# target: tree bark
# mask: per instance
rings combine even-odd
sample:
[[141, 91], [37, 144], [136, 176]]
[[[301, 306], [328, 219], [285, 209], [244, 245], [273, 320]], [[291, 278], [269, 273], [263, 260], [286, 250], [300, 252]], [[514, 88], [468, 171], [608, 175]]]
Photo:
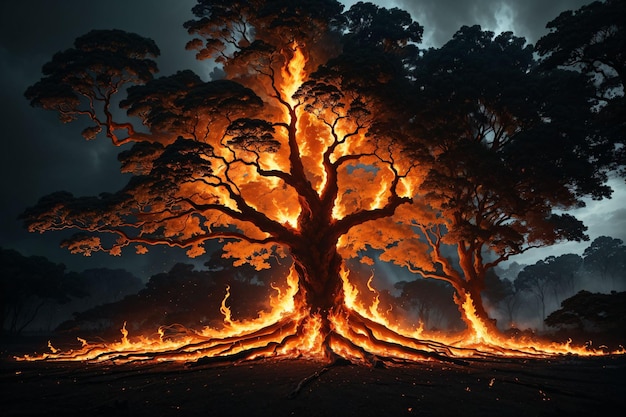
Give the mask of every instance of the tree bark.
[[293, 258], [296, 271], [299, 277], [299, 289], [296, 295], [296, 303], [306, 309], [310, 317], [319, 316], [321, 323], [320, 333], [322, 340], [322, 347], [326, 354], [328, 360], [333, 360], [332, 350], [329, 345], [329, 336], [332, 330], [330, 319], [332, 315], [340, 311], [344, 304], [343, 282], [340, 275], [342, 264], [342, 257], [337, 253], [336, 242], [303, 240], [304, 243], [297, 248], [292, 248], [291, 253]]
[[343, 291], [343, 283], [340, 274], [342, 259], [338, 254], [335, 247], [321, 249], [317, 247], [311, 246], [307, 253], [292, 252], [295, 264], [295, 268], [299, 275], [299, 290], [298, 294], [312, 313], [317, 313], [325, 315], [334, 311], [338, 303], [343, 303], [344, 296]]

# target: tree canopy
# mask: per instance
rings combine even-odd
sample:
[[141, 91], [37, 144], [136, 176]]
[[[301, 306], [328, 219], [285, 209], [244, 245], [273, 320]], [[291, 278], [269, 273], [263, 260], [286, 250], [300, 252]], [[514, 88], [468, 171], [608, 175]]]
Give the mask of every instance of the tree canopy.
[[606, 236], [600, 236], [594, 240], [588, 248], [586, 248], [583, 254], [584, 268], [590, 272], [599, 274], [599, 279], [610, 279], [614, 282], [621, 278], [623, 282], [626, 278], [624, 273], [626, 270], [626, 246], [621, 239], [617, 239]]
[[555, 311], [548, 316], [545, 321], [550, 326], [564, 328], [573, 328], [593, 332], [606, 331], [610, 332], [617, 338], [623, 340], [624, 334], [624, 319], [626, 311], [626, 292], [614, 292], [610, 294], [591, 293], [587, 291], [581, 291], [573, 296], [563, 301], [559, 310]]
[[623, 171], [626, 164], [625, 138], [626, 134], [626, 102], [624, 98], [624, 90], [626, 83], [626, 5], [622, 0], [607, 0], [593, 2], [574, 11], [565, 11], [546, 25], [550, 32], [537, 42], [537, 51], [542, 57], [542, 65], [547, 68], [565, 67], [580, 71], [588, 76], [596, 87], [588, 97], [597, 107], [596, 133], [590, 135], [597, 149], [595, 156], [601, 163], [606, 163], [608, 158], [614, 162], [615, 166]]

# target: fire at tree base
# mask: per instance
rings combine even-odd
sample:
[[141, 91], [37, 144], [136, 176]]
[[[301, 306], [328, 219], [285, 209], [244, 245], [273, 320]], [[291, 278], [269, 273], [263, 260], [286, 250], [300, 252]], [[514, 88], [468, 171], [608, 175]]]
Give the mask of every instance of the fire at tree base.
[[331, 364], [350, 362], [357, 365], [378, 366], [428, 361], [438, 361], [464, 365], [467, 359], [494, 357], [516, 357], [549, 358], [563, 355], [594, 356], [624, 354], [623, 346], [610, 352], [607, 347], [573, 346], [571, 342], [563, 343], [542, 341], [535, 338], [511, 338], [502, 334], [479, 318], [469, 296], [461, 305], [465, 316], [469, 321], [468, 329], [460, 333], [448, 334], [427, 332], [420, 327], [411, 330], [401, 328], [391, 323], [384, 312], [380, 311], [378, 293], [368, 284], [368, 288], [376, 295], [369, 307], [358, 301], [358, 290], [347, 280], [347, 271], [341, 271], [343, 303], [323, 314], [306, 307], [298, 290], [298, 277], [293, 267], [287, 279], [288, 286], [286, 290], [275, 288], [277, 295], [271, 299], [272, 309], [268, 312], [262, 311], [257, 318], [249, 320], [233, 320], [227, 303], [230, 293], [228, 288], [220, 308], [224, 318], [222, 328], [216, 329], [207, 327], [200, 331], [192, 330], [180, 325], [160, 326], [155, 337], [131, 336], [125, 325], [121, 329], [121, 340], [110, 343], [93, 343], [79, 337], [80, 348], [59, 350], [49, 341], [47, 353], [14, 357], [19, 361], [61, 361], [110, 362], [114, 364], [170, 361], [200, 364], [236, 362], [266, 358], [287, 359], [309, 359]]

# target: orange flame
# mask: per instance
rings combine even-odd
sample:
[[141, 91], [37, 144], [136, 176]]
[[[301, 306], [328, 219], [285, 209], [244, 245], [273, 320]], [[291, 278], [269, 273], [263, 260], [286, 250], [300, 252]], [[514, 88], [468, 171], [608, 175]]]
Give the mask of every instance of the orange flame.
[[[206, 327], [198, 333], [179, 326], [160, 327], [157, 338], [138, 337], [131, 339], [125, 321], [121, 330], [122, 338], [120, 342], [108, 344], [89, 343], [84, 339], [78, 338], [82, 345], [78, 350], [60, 351], [47, 342], [51, 352], [36, 356], [17, 357], [16, 360], [111, 361], [118, 363], [137, 361], [191, 361], [206, 357], [235, 355], [244, 351], [253, 352], [246, 358], [269, 357], [303, 357], [323, 360], [325, 353], [321, 331], [322, 319], [319, 314], [309, 315], [295, 304], [295, 296], [298, 290], [298, 277], [293, 267], [287, 278], [287, 288], [283, 289], [272, 285], [277, 294], [271, 298], [272, 310], [259, 312], [258, 318], [247, 320], [234, 320], [226, 303], [230, 295], [229, 286], [219, 308], [223, 315], [224, 328], [218, 329]], [[331, 326], [338, 336], [330, 344], [334, 352], [356, 362], [370, 363], [372, 357], [392, 357], [413, 361], [425, 359], [420, 355], [412, 354], [411, 350], [427, 349], [437, 353], [443, 352], [452, 357], [466, 358], [493, 354], [518, 357], [549, 357], [555, 355], [571, 354], [586, 356], [625, 353], [623, 349], [607, 352], [603, 349], [595, 350], [588, 347], [573, 347], [571, 343], [541, 342], [534, 340], [512, 340], [489, 331], [476, 314], [471, 297], [466, 297], [463, 307], [474, 325], [473, 332], [461, 340], [456, 336], [429, 335], [420, 324], [416, 329], [405, 329], [390, 320], [387, 312], [380, 311], [379, 292], [372, 286], [374, 275], [368, 279], [367, 287], [374, 297], [368, 308], [360, 301], [358, 289], [348, 280], [348, 272], [344, 269], [341, 274], [346, 302], [346, 313], [337, 313], [330, 317]], [[350, 311], [356, 312], [367, 320], [378, 324], [368, 331], [351, 323], [348, 317]], [[302, 331], [297, 333], [295, 323], [303, 323]], [[269, 329], [260, 332], [254, 337], [248, 337], [261, 329]], [[382, 347], [376, 340], [386, 342]]]
[[292, 98], [293, 95], [306, 79], [307, 75], [305, 68], [307, 60], [302, 51], [302, 48], [294, 41], [292, 48], [293, 56], [280, 71], [283, 79], [281, 89], [285, 99], [291, 106], [295, 106], [298, 102]]

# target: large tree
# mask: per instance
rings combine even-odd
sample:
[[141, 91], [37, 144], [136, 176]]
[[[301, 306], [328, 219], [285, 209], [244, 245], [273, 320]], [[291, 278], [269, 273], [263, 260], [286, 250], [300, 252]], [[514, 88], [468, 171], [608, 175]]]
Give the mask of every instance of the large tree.
[[[62, 191], [45, 197], [24, 215], [30, 231], [72, 228], [84, 231], [63, 243], [73, 252], [87, 254], [100, 249], [118, 256], [124, 247], [133, 245], [139, 253], [156, 244], [185, 247], [191, 257], [202, 255], [208, 240], [222, 241], [224, 256], [262, 269], [269, 266], [269, 257], [291, 257], [297, 277], [296, 311], [252, 333], [250, 340], [270, 339], [280, 332], [294, 333], [276, 343], [251, 349], [263, 353], [298, 347], [302, 334], [317, 326], [319, 338], [314, 347], [329, 359], [342, 355], [370, 358], [366, 345], [368, 341], [419, 357], [433, 353], [382, 341], [374, 333], [389, 332], [383, 326], [346, 307], [339, 239], [356, 225], [392, 215], [400, 205], [411, 201], [405, 180], [416, 170], [408, 158], [403, 158], [393, 136], [368, 138], [367, 131], [379, 120], [388, 120], [381, 102], [408, 82], [403, 64], [404, 50], [420, 40], [422, 30], [405, 12], [361, 4], [342, 15], [342, 6], [334, 1], [202, 1], [192, 10], [198, 18], [185, 24], [191, 34], [199, 36], [187, 45], [202, 59], [213, 59], [222, 66], [227, 78], [205, 82], [188, 70], [153, 80], [154, 63], [148, 59], [159, 52], [150, 40], [118, 31], [95, 31], [77, 39], [73, 48], [57, 55], [44, 68], [44, 78], [25, 92], [32, 104], [58, 111], [65, 122], [85, 113], [96, 124], [84, 132], [91, 139], [103, 129], [115, 145], [136, 143], [119, 154], [123, 171], [135, 174], [126, 187], [118, 193], [80, 199]], [[116, 121], [110, 105], [125, 83], [133, 83], [120, 105], [145, 126], [150, 132]], [[354, 63], [350, 54], [358, 49], [365, 53]], [[336, 321], [350, 323], [341, 334]], [[341, 55], [343, 42], [350, 47]], [[364, 240], [377, 238], [363, 235]]]
[[[188, 45], [200, 59], [210, 59], [222, 67], [225, 79], [205, 81], [188, 70], [155, 79], [157, 47], [148, 39], [118, 31], [95, 31], [77, 39], [73, 48], [56, 55], [44, 68], [44, 78], [25, 92], [32, 104], [58, 111], [64, 122], [86, 114], [95, 124], [83, 132], [89, 140], [104, 131], [114, 145], [134, 144], [119, 154], [123, 171], [134, 175], [121, 192], [79, 199], [64, 191], [49, 195], [23, 214], [30, 231], [77, 229], [81, 232], [63, 243], [71, 251], [87, 255], [98, 250], [118, 255], [129, 245], [142, 254], [153, 244], [186, 247], [190, 257], [203, 255], [207, 241], [222, 242], [223, 256], [264, 269], [272, 258], [290, 258], [296, 278], [294, 304], [278, 318], [246, 332], [206, 341], [199, 351], [207, 354], [249, 356], [313, 350], [332, 360], [339, 356], [371, 361], [377, 357], [429, 358], [450, 351], [437, 343], [416, 340], [389, 329], [372, 310], [359, 310], [353, 302], [354, 290], [342, 272], [347, 258], [357, 257], [370, 264], [373, 256], [405, 265], [427, 277], [442, 279], [453, 285], [460, 305], [473, 304], [487, 322], [480, 298], [486, 270], [528, 246], [544, 245], [563, 238], [582, 238], [581, 225], [571, 217], [552, 214], [552, 206], [571, 207], [582, 194], [604, 195], [601, 172], [580, 161], [586, 152], [578, 124], [566, 125], [564, 113], [585, 116], [576, 87], [561, 98], [561, 85], [579, 80], [564, 73], [535, 74], [532, 70], [532, 51], [510, 33], [496, 37], [477, 28], [464, 28], [444, 49], [420, 55], [416, 47], [423, 30], [406, 12], [359, 2], [345, 13], [335, 0], [199, 0], [193, 11], [197, 18], [184, 25], [195, 38]], [[141, 128], [117, 116], [111, 107], [115, 100]], [[457, 247], [457, 261], [443, 254], [445, 244]], [[484, 265], [483, 256], [488, 249], [496, 252], [496, 261]], [[515, 95], [530, 88], [535, 92], [527, 101]], [[475, 325], [464, 308], [464, 316], [470, 331]], [[303, 343], [310, 334], [315, 337], [312, 344]], [[546, 143], [547, 151], [535, 152]]]
[[456, 291], [455, 299], [469, 328], [484, 327], [495, 330], [481, 299], [490, 270], [516, 254], [564, 240], [586, 240], [585, 226], [571, 215], [557, 213], [555, 209], [565, 210], [583, 205], [582, 196], [589, 195], [598, 198], [609, 195], [610, 189], [605, 186], [606, 170], [589, 157], [594, 150], [588, 139], [588, 124], [593, 115], [586, 95], [591, 87], [586, 79], [577, 72], [560, 70], [546, 71], [537, 67], [532, 46], [509, 32], [498, 35], [474, 26], [461, 28], [443, 48], [427, 50], [413, 65], [414, 94], [408, 146], [416, 151], [412, 156], [427, 172], [417, 187], [413, 204], [402, 206], [390, 219], [385, 238], [377, 241], [375, 247], [384, 251], [380, 258], [396, 262], [423, 276], [448, 282]]

